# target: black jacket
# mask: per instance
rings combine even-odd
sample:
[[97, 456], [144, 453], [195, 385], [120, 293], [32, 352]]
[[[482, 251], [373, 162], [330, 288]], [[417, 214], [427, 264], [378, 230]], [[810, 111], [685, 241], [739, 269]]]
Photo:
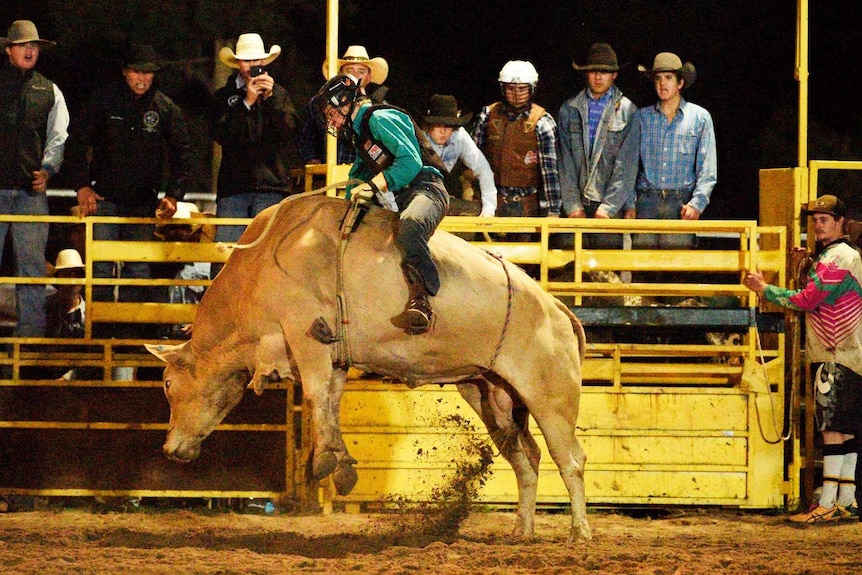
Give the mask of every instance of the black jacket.
[[236, 72], [228, 78], [226, 85], [215, 92], [214, 129], [214, 138], [223, 147], [217, 187], [218, 196], [222, 197], [251, 192], [269, 192], [290, 193], [292, 184], [290, 175], [291, 163], [298, 164], [294, 144], [294, 136], [298, 122], [297, 113], [286, 91], [282, 86], [275, 83], [272, 96], [265, 100], [260, 100], [249, 110], [244, 103], [246, 88], [236, 89]]
[[[123, 81], [109, 86], [93, 95], [88, 106], [77, 120], [73, 119], [66, 147], [65, 169], [69, 171], [71, 182], [76, 190], [89, 184], [108, 201], [125, 206], [145, 206], [155, 203], [158, 193], [167, 179], [166, 195], [181, 199], [192, 180], [192, 146], [181, 110], [170, 98], [153, 88], [138, 99]], [[87, 148], [92, 148], [92, 161], [87, 160]], [[166, 163], [169, 164], [169, 176], [165, 174]]]

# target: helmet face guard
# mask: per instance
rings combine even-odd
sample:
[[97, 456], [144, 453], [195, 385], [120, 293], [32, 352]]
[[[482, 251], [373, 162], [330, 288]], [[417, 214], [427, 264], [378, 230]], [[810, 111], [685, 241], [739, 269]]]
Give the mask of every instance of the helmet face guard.
[[526, 103], [517, 109], [523, 109], [530, 106], [532, 102], [538, 82], [538, 74], [534, 66], [528, 61], [514, 60], [506, 63], [500, 71], [498, 81], [501, 93], [507, 103], [506, 96], [506, 85], [529, 85], [529, 97]]
[[[330, 134], [340, 139], [349, 141], [352, 136], [352, 116], [359, 93], [359, 85], [357, 79], [347, 74], [339, 74], [326, 82], [312, 99], [312, 106], [315, 112], [318, 124]], [[344, 121], [337, 126], [331, 124], [330, 118], [334, 115], [340, 115]]]

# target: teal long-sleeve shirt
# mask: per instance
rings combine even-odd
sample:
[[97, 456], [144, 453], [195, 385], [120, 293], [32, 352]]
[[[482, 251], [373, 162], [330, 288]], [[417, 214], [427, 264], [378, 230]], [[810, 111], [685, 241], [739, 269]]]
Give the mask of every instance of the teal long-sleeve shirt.
[[[421, 170], [440, 175], [437, 169], [429, 166], [424, 166], [412, 119], [406, 113], [391, 108], [377, 109], [371, 117], [368, 124], [371, 135], [385, 146], [394, 157], [394, 163], [383, 172], [389, 191], [396, 194], [414, 180]], [[375, 175], [358, 156], [349, 173], [349, 177], [367, 181]], [[357, 133], [363, 117], [370, 107], [370, 104], [363, 104], [353, 121], [353, 128]]]

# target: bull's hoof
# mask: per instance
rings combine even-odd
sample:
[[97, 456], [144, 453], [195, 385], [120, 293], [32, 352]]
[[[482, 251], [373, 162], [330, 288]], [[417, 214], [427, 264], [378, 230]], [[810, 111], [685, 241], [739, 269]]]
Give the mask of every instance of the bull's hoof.
[[337, 459], [335, 453], [328, 451], [314, 457], [312, 467], [312, 476], [314, 480], [320, 480], [332, 474], [336, 467], [337, 463]]
[[587, 541], [592, 540], [591, 530], [587, 522], [580, 525], [572, 525], [567, 542], [570, 545], [578, 541]]
[[333, 475], [333, 481], [338, 494], [342, 496], [348, 495], [354, 488], [358, 480], [358, 476], [352, 465], [342, 465]]

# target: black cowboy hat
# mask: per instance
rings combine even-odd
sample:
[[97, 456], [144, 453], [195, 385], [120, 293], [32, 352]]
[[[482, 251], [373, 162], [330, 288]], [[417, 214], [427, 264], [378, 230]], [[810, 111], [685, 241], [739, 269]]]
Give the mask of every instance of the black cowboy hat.
[[619, 67], [616, 54], [609, 44], [605, 43], [594, 43], [590, 49], [587, 58], [587, 63], [581, 67], [573, 60], [572, 65], [575, 70], [588, 72], [591, 71], [614, 72], [618, 71]]
[[458, 107], [456, 99], [450, 95], [446, 95], [434, 94], [429, 100], [425, 113], [420, 115], [425, 123], [429, 125], [438, 125], [458, 127], [466, 125], [472, 118], [472, 113], [462, 114]]

